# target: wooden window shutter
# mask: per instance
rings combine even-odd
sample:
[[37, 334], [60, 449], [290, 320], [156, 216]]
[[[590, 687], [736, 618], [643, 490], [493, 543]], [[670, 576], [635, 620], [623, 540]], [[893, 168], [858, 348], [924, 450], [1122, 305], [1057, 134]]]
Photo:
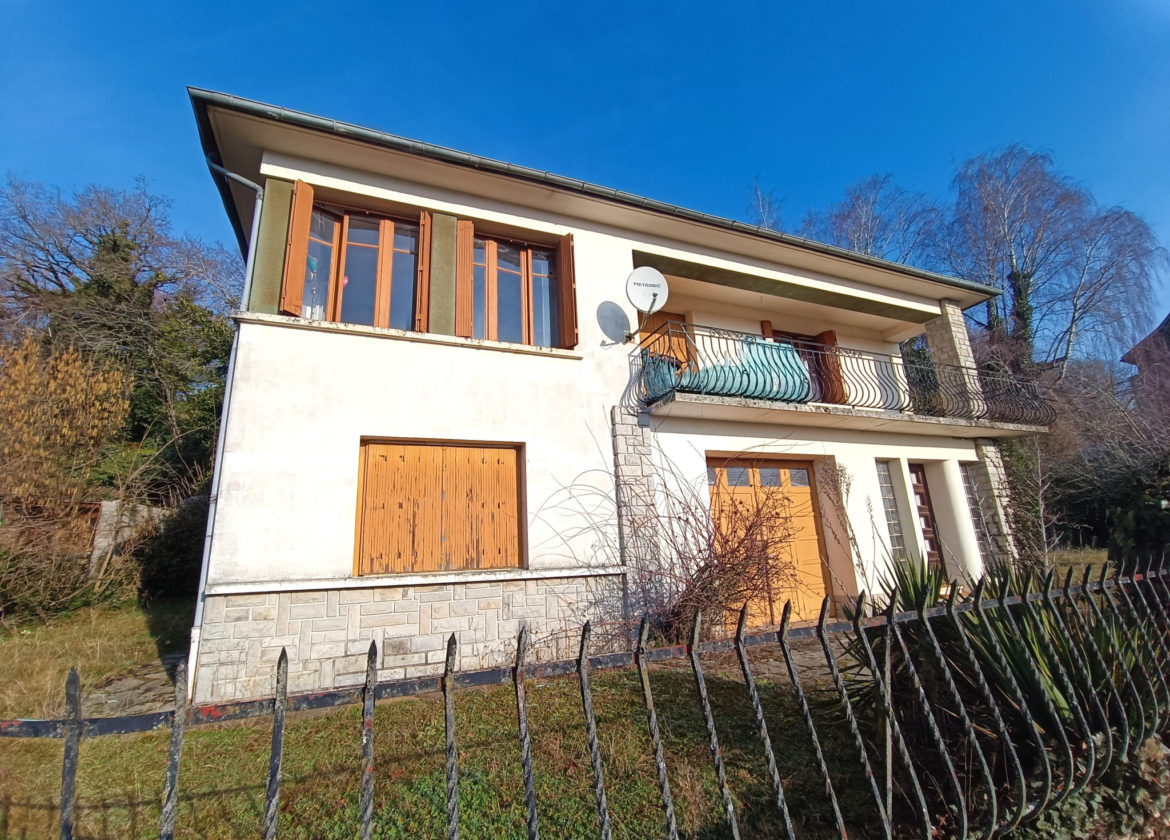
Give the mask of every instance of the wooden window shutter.
[[456, 283], [455, 334], [460, 337], [471, 338], [473, 334], [474, 320], [474, 226], [471, 220], [458, 219], [456, 227]]
[[415, 330], [427, 333], [429, 325], [430, 263], [431, 253], [431, 221], [432, 217], [430, 211], [420, 212], [415, 303]]
[[560, 329], [560, 339], [559, 346], [565, 348], [574, 348], [578, 342], [577, 305], [575, 295], [575, 266], [573, 240], [571, 232], [562, 237], [557, 250], [558, 310], [558, 321]]
[[843, 377], [840, 357], [837, 353], [838, 344], [834, 330], [828, 330], [815, 336], [815, 341], [824, 347], [818, 355], [818, 371], [823, 389], [823, 401], [827, 403], [842, 404], [847, 403], [847, 396]]
[[774, 336], [772, 324], [771, 320], [761, 320], [761, 332], [763, 337], [768, 340], [774, 340]]
[[302, 301], [308, 252], [309, 236], [313, 205], [314, 191], [310, 184], [297, 180], [294, 186], [292, 197], [279, 309], [280, 313], [300, 317], [302, 309]]

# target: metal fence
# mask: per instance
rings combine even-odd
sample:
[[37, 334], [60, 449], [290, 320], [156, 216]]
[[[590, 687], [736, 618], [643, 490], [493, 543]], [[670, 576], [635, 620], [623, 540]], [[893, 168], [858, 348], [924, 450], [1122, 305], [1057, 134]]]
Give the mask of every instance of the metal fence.
[[[777, 762], [764, 701], [751, 661], [770, 649], [782, 656], [797, 715], [816, 760], [806, 771], [817, 775], [841, 840], [864, 818], [869, 831], [881, 837], [996, 837], [1077, 792], [1112, 767], [1133, 757], [1147, 738], [1165, 731], [1170, 715], [1170, 572], [1147, 567], [1127, 574], [1086, 571], [1078, 584], [1070, 573], [1058, 590], [1050, 574], [1038, 589], [1025, 582], [1022, 593], [988, 592], [984, 582], [965, 600], [952, 585], [948, 600], [911, 610], [871, 613], [864, 594], [846, 608], [847, 620], [830, 619], [828, 599], [815, 625], [793, 627], [787, 605], [778, 630], [748, 634], [741, 612], [735, 637], [700, 642], [701, 616], [695, 616], [691, 637], [685, 645], [649, 647], [650, 621], [642, 619], [632, 650], [592, 656], [590, 624], [581, 629], [577, 659], [537, 664], [528, 663], [529, 630], [520, 629], [514, 667], [457, 673], [455, 636], [450, 637], [443, 675], [378, 683], [376, 644], [370, 645], [365, 683], [354, 688], [289, 696], [287, 656], [280, 655], [273, 698], [218, 705], [188, 706], [184, 668], [176, 673], [174, 710], [114, 718], [82, 719], [78, 674], [68, 674], [65, 719], [0, 721], [0, 737], [64, 739], [59, 835], [73, 835], [79, 745], [82, 739], [169, 728], [172, 734], [163, 786], [159, 838], [172, 838], [176, 825], [180, 761], [186, 732], [192, 726], [271, 715], [272, 733], [262, 833], [266, 839], [278, 835], [286, 713], [361, 703], [360, 838], [372, 837], [375, 781], [373, 712], [376, 700], [439, 691], [444, 698], [447, 837], [460, 837], [459, 760], [455, 705], [460, 689], [512, 682], [515, 692], [519, 763], [523, 773], [528, 838], [539, 838], [541, 805], [537, 800], [525, 685], [532, 678], [576, 675], [581, 694], [581, 734], [588, 746], [595, 804], [594, 823], [585, 830], [609, 840], [613, 829], [589, 675], [603, 669], [634, 667], [640, 682], [666, 837], [676, 840], [679, 829], [648, 665], [669, 660], [689, 660], [728, 837], [740, 837], [736, 800], [729, 786], [714, 708], [709, 698], [701, 657], [735, 653], [771, 787], [775, 837], [800, 837]], [[826, 701], [836, 710], [831, 725], [851, 734], [850, 779], [824, 753]], [[864, 787], [877, 821], [841, 807], [840, 784]], [[794, 644], [820, 649], [825, 665], [815, 667], [793, 652]]]
[[649, 404], [675, 392], [799, 403], [809, 402], [914, 413], [919, 415], [1035, 425], [1049, 425], [1056, 414], [1041, 396], [1035, 382], [986, 370], [905, 359], [900, 356], [808, 343], [768, 342], [758, 335], [705, 326], [668, 322], [642, 340], [630, 359], [639, 393]]

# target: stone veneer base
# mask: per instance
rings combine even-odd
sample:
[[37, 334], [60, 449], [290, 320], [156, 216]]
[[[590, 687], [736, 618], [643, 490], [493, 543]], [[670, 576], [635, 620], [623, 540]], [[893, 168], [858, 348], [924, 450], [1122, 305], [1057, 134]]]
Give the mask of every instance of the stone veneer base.
[[205, 602], [195, 670], [193, 702], [206, 703], [271, 696], [275, 683], [275, 666], [282, 648], [289, 657], [289, 692], [324, 690], [362, 684], [370, 640], [379, 643], [379, 681], [434, 675], [442, 672], [448, 636], [455, 632], [459, 646], [458, 669], [467, 671], [507, 665], [513, 661], [520, 623], [528, 621], [532, 635], [531, 662], [576, 657], [580, 626], [586, 621], [621, 620], [623, 613], [623, 576], [610, 575], [413, 586], [389, 586], [208, 596]]

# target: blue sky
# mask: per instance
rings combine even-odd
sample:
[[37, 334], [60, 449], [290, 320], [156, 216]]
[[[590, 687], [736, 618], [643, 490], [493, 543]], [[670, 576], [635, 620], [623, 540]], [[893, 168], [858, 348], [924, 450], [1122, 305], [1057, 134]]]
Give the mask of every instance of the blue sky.
[[[175, 226], [205, 238], [232, 241], [225, 215], [202, 160], [185, 85], [208, 87], [592, 181], [719, 215], [745, 219], [753, 179], [774, 189], [789, 223], [841, 196], [848, 185], [871, 174], [890, 172], [904, 187], [942, 196], [957, 162], [1015, 141], [1052, 152], [1059, 168], [1090, 187], [1102, 203], [1125, 205], [1150, 221], [1164, 246], [1170, 242], [1170, 4], [1162, 0], [869, 3], [437, 3], [63, 3], [46, 0], [6, 0], [0, 43], [0, 170], [68, 188], [94, 183], [128, 187], [138, 175], [173, 200]], [[1170, 307], [1170, 288], [1159, 294], [1161, 310]]]

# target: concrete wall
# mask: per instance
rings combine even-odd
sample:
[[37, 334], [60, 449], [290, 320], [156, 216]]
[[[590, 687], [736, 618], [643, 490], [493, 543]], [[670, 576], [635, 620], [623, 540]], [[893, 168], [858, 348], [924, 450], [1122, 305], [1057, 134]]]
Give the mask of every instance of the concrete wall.
[[193, 699], [197, 703], [270, 695], [274, 688], [275, 665], [282, 649], [289, 655], [289, 691], [313, 691], [363, 683], [370, 641], [378, 643], [380, 680], [408, 678], [442, 673], [448, 637], [454, 632], [459, 644], [459, 670], [504, 666], [513, 661], [520, 624], [528, 621], [535, 627], [531, 650], [532, 662], [576, 656], [580, 627], [585, 620], [609, 615], [621, 600], [621, 578], [613, 575], [564, 579], [514, 580], [422, 586], [387, 586], [213, 595], [206, 600]]

